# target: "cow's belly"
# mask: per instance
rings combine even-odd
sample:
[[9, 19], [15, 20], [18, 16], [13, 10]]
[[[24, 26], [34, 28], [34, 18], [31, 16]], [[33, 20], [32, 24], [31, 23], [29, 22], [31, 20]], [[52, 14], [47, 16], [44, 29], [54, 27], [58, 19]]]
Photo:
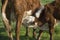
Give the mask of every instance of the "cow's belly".
[[[40, 30], [49, 30], [49, 28], [48, 23], [45, 23], [44, 25], [40, 27]], [[60, 23], [56, 22], [58, 23], [54, 24], [54, 28]]]
[[44, 25], [40, 27], [40, 30], [49, 30], [48, 23], [45, 23]]

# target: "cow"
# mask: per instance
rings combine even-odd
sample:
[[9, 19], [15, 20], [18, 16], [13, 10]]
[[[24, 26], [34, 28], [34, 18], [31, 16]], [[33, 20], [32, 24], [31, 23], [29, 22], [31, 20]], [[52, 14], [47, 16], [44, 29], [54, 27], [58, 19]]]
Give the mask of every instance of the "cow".
[[[6, 31], [8, 34], [9, 40], [13, 40], [12, 32], [11, 23], [11, 18], [10, 17], [12, 13], [13, 12], [16, 19], [16, 27], [15, 31], [16, 35], [16, 40], [19, 40], [20, 32], [20, 27], [22, 23], [22, 19], [25, 13], [25, 11], [27, 11], [31, 10], [32, 12], [33, 13], [34, 13], [36, 9], [40, 8], [41, 4], [40, 6], [40, 0], [1, 0], [2, 2], [2, 8], [1, 13], [2, 11], [2, 17], [4, 25], [5, 25]], [[28, 11], [28, 13], [29, 13], [29, 12]]]
[[56, 0], [52, 2], [45, 5], [44, 4], [44, 9], [42, 10], [39, 17], [36, 17], [35, 23], [40, 27], [39, 34], [37, 37], [37, 40], [40, 40], [41, 38], [42, 33], [45, 29], [44, 28], [47, 27], [43, 25], [47, 25], [49, 27], [47, 28], [46, 29], [49, 30], [50, 38], [50, 40], [53, 40], [53, 36], [54, 28], [57, 22], [57, 20], [60, 20], [60, 0]]
[[[36, 36], [36, 32], [35, 31], [38, 27], [38, 25], [36, 25], [35, 20], [37, 16], [38, 18], [39, 17], [41, 12], [41, 11], [45, 8], [41, 5], [39, 9], [36, 9], [36, 12], [35, 10], [34, 15], [31, 13], [31, 10], [27, 12], [27, 10], [25, 13], [22, 20], [22, 24], [25, 28], [26, 26], [26, 36], [28, 36], [29, 32], [29, 28], [33, 28], [33, 38], [37, 39], [35, 38], [38, 38]], [[35, 18], [35, 14], [36, 16]], [[29, 12], [29, 13], [28, 14], [28, 12]]]
[[[38, 11], [37, 11], [33, 14], [27, 17], [32, 17], [32, 18], [27, 18], [27, 19], [31, 19], [29, 22], [32, 24], [31, 22], [33, 21], [34, 24], [33, 27], [40, 27], [40, 30], [39, 30], [39, 35], [37, 36], [37, 40], [41, 40], [42, 33], [44, 30], [48, 30], [50, 35], [50, 40], [53, 40], [53, 32], [54, 32], [54, 29], [58, 21], [59, 22], [60, 19], [60, 3], [59, 3], [60, 1], [59, 0], [56, 0], [41, 7], [39, 9], [37, 9]], [[39, 15], [37, 16], [37, 15]], [[31, 20], [33, 20], [31, 21]], [[27, 22], [28, 22], [28, 21]]]

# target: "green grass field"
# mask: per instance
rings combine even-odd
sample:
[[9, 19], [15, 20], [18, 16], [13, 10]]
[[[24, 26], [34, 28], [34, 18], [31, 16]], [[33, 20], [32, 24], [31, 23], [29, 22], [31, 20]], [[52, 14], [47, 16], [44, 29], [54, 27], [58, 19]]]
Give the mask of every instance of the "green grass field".
[[[8, 40], [8, 38], [7, 34], [5, 30], [5, 28], [2, 21], [1, 12], [1, 2], [0, 3], [0, 40]], [[20, 39], [23, 40], [34, 40], [32, 36], [32, 28], [29, 29], [31, 29], [29, 35], [29, 37], [27, 39], [25, 36], [25, 30], [26, 32], [25, 27], [21, 27], [20, 34]], [[54, 36], [54, 40], [60, 40], [60, 26], [59, 28], [60, 24], [57, 24], [59, 25], [55, 27], [55, 30], [53, 36]], [[48, 31], [44, 31], [42, 36], [41, 40], [49, 40], [49, 35]], [[44, 5], [53, 1], [54, 0], [41, 0], [41, 3]], [[14, 30], [15, 26], [15, 23], [12, 23], [13, 28], [12, 26], [12, 28], [14, 29], [12, 32], [15, 39], [15, 30], [14, 32], [15, 28]], [[37, 32], [37, 34], [38, 34], [38, 33]], [[0, 1], [1, 1], [1, 0], [0, 0]]]

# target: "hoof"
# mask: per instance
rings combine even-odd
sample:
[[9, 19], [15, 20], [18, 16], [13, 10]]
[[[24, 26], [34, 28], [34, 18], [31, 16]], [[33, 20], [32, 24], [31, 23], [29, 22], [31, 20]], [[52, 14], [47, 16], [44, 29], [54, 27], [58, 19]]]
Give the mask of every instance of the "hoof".
[[40, 38], [37, 38], [37, 40], [40, 40]]
[[27, 35], [25, 35], [25, 37], [30, 37]]
[[32, 37], [36, 40], [38, 38], [35, 36]]

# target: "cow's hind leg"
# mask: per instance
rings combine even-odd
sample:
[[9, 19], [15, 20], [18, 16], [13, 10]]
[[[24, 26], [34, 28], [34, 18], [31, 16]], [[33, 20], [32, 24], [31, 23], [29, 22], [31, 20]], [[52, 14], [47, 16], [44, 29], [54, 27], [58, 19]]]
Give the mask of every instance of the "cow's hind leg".
[[9, 40], [13, 40], [12, 32], [12, 28], [11, 27], [10, 22], [7, 22], [10, 20], [6, 20], [6, 23], [4, 20], [4, 26], [5, 24], [6, 31], [8, 34]]
[[27, 36], [28, 38], [29, 34], [29, 27], [26, 27], [26, 32], [25, 36]]
[[12, 34], [11, 31], [11, 26], [9, 21], [10, 20], [6, 18], [8, 17], [6, 14], [6, 9], [8, 2], [8, 0], [5, 0], [3, 4], [2, 5], [2, 17], [6, 30], [7, 34], [8, 32], [9, 40], [13, 40]]
[[11, 24], [9, 19], [7, 19], [8, 15], [7, 17], [5, 13], [2, 13], [3, 20], [6, 30], [7, 34], [8, 32], [9, 40], [13, 40], [12, 34], [11, 25], [9, 24]]

